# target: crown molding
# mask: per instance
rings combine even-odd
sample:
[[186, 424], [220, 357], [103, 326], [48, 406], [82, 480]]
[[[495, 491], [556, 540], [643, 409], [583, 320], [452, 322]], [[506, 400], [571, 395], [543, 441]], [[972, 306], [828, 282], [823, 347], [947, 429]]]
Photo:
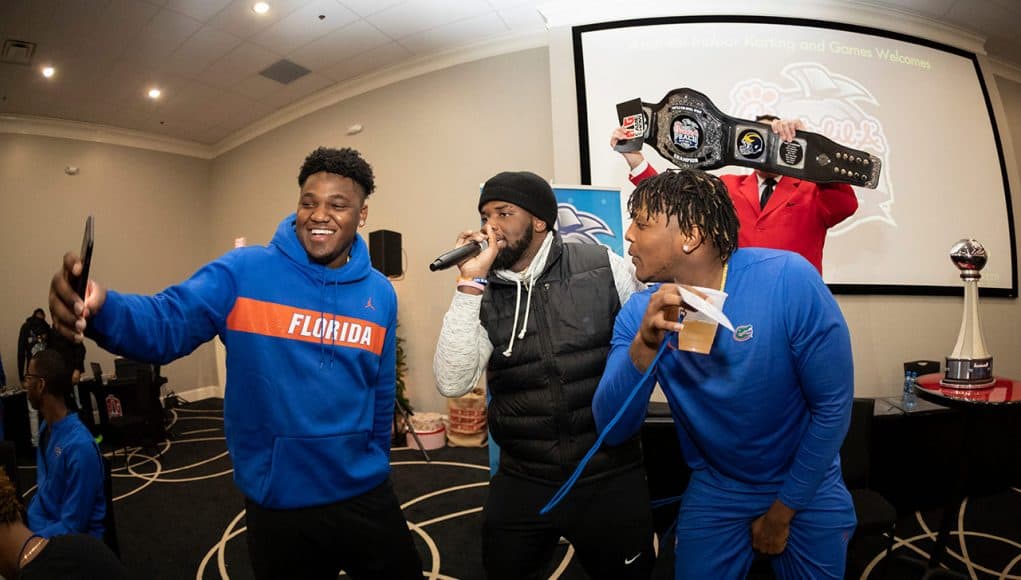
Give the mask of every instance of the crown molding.
[[384, 86], [446, 68], [486, 58], [548, 45], [547, 33], [543, 31], [534, 34], [500, 37], [453, 50], [436, 53], [417, 58], [328, 87], [281, 109], [211, 145], [106, 125], [19, 114], [0, 114], [0, 133], [8, 133], [52, 137], [138, 148], [211, 160], [268, 132], [321, 109]]
[[495, 56], [536, 48], [548, 46], [548, 33], [544, 31], [537, 33], [492, 39], [457, 49], [432, 54], [414, 59], [330, 86], [273, 113], [230, 135], [212, 146], [213, 157], [217, 157], [266, 133], [307, 115], [335, 104], [379, 88], [446, 68]]
[[[836, 20], [910, 35], [952, 46], [979, 55], [986, 55], [985, 45], [986, 37], [971, 30], [948, 24], [917, 14], [898, 9], [885, 4], [881, 5], [867, 0], [854, 0], [854, 10], [841, 16], [833, 15]], [[826, 3], [837, 11], [842, 4], [847, 12], [847, 2], [830, 2]]]
[[863, 26], [921, 37], [979, 54], [985, 54], [984, 37], [967, 30], [940, 22], [933, 19], [869, 0], [787, 0], [783, 2], [763, 2], [759, 0], [718, 0], [714, 2], [678, 2], [674, 0], [633, 0], [625, 4], [615, 0], [559, 0], [536, 6], [551, 29], [555, 28], [639, 18], [724, 15], [731, 16], [750, 16], [810, 19]]
[[139, 131], [98, 124], [27, 115], [11, 114], [0, 114], [0, 133], [4, 133], [41, 136], [115, 145], [155, 151], [205, 159], [212, 159], [215, 155], [211, 146], [191, 141], [161, 136]]
[[[499, 55], [548, 46], [550, 32], [543, 31], [526, 35], [504, 36], [456, 49], [420, 57], [330, 86], [279, 110], [239, 130], [212, 145], [106, 125], [18, 114], [0, 114], [0, 133], [35, 135], [117, 145], [207, 159], [214, 159], [264, 134], [314, 112], [351, 98], [388, 85], [446, 68]], [[560, 21], [543, 12], [550, 28], [642, 16], [677, 16], [701, 14], [738, 14], [768, 16], [793, 16], [851, 23], [919, 36], [961, 48], [983, 56], [997, 75], [1021, 82], [1021, 70], [1014, 64], [986, 56], [983, 37], [968, 31], [913, 14], [874, 4], [868, 0], [855, 0], [851, 2], [791, 0], [780, 9], [777, 5], [745, 0], [722, 1], [709, 8], [691, 5], [687, 10], [672, 2], [669, 9], [662, 2], [635, 0], [621, 13], [599, 12], [598, 6], [619, 6], [616, 2], [585, 0], [588, 9], [571, 11], [577, 16], [572, 22]], [[539, 7], [543, 8], [571, 6], [573, 1], [560, 1]]]
[[995, 75], [1021, 84], [1021, 68], [1016, 64], [994, 57], [987, 56], [986, 59], [989, 65], [989, 71]]

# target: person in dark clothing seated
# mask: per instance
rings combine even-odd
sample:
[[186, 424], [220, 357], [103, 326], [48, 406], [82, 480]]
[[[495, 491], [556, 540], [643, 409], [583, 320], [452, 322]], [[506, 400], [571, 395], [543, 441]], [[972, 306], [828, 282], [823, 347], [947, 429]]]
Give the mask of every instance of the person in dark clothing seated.
[[0, 575], [7, 579], [32, 580], [67, 579], [90, 580], [119, 580], [128, 578], [127, 571], [114, 554], [98, 538], [83, 534], [58, 535], [48, 539], [37, 534], [24, 525], [21, 514], [22, 508], [13, 485], [4, 471], [0, 468]]

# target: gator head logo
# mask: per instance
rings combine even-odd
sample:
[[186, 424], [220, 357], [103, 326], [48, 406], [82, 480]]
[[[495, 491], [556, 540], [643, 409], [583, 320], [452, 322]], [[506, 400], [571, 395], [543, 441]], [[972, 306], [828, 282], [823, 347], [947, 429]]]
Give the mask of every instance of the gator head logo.
[[557, 227], [564, 241], [568, 242], [597, 244], [604, 243], [595, 236], [599, 235], [615, 238], [616, 236], [609, 224], [596, 214], [579, 210], [571, 203], [559, 203], [558, 208], [558, 214]]
[[740, 325], [736, 327], [733, 335], [735, 341], [742, 342], [750, 340], [753, 336], [753, 326], [749, 324], [744, 325]]
[[855, 188], [859, 201], [859, 207], [855, 214], [829, 230], [829, 236], [841, 236], [863, 223], [877, 221], [895, 228], [896, 222], [891, 210], [894, 200], [894, 193], [890, 179], [891, 153], [884, 129], [878, 118], [867, 111], [879, 109], [880, 103], [863, 84], [847, 76], [835, 73], [819, 63], [803, 62], [789, 64], [780, 71], [781, 83], [752, 78], [738, 83], [730, 91], [730, 105], [734, 115], [740, 118], [751, 118], [758, 114], [769, 112], [781, 117], [799, 118], [804, 121], [806, 129], [826, 136], [842, 144], [874, 154], [882, 159], [883, 170], [876, 189]]

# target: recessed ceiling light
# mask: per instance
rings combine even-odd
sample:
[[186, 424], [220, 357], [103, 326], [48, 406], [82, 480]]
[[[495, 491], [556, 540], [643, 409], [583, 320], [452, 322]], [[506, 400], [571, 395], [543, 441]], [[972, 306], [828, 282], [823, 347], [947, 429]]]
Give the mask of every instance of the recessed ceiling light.
[[148, 96], [153, 99], [158, 99], [161, 95], [161, 90], [157, 88], [151, 88], [148, 92]]
[[253, 11], [259, 14], [264, 14], [268, 12], [270, 8], [269, 4], [265, 2], [258, 2], [253, 5]]
[[55, 73], [55, 71], [54, 67], [50, 66], [47, 66], [43, 67], [41, 72], [44, 77], [49, 78], [53, 77]]

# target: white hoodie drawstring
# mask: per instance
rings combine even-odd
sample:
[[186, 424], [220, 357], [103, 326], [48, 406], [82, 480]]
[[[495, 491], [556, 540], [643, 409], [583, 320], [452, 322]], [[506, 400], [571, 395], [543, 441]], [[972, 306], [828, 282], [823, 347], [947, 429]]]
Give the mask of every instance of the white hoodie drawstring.
[[[515, 279], [516, 289], [516, 299], [514, 311], [515, 315], [512, 325], [512, 330], [508, 347], [502, 354], [506, 357], [509, 357], [512, 353], [516, 335], [516, 330], [519, 318], [519, 308], [521, 296], [521, 283], [520, 279]], [[524, 331], [524, 326], [521, 331], [523, 339]], [[527, 314], [526, 316], [525, 325], [527, 325]]]
[[529, 318], [530, 308], [530, 304], [532, 292], [534, 285], [534, 281], [530, 280], [527, 284], [526, 288], [528, 293], [526, 300], [526, 307], [524, 320], [525, 322], [522, 326], [518, 338], [523, 339], [525, 335], [527, 327], [527, 322]]
[[[553, 238], [553, 233], [548, 233], [546, 238], [527, 269], [521, 273], [505, 270], [498, 271], [497, 275], [505, 280], [512, 281], [516, 284], [515, 316], [512, 326], [512, 331], [508, 347], [502, 354], [507, 358], [512, 355], [515, 338], [520, 339], [525, 338], [530, 311], [531, 294], [536, 280], [545, 268]], [[523, 282], [527, 292], [525, 317], [518, 332], [518, 325], [522, 286]]]

